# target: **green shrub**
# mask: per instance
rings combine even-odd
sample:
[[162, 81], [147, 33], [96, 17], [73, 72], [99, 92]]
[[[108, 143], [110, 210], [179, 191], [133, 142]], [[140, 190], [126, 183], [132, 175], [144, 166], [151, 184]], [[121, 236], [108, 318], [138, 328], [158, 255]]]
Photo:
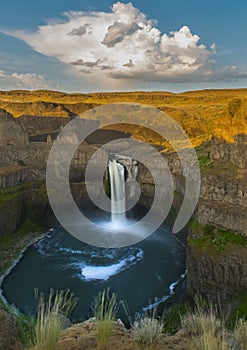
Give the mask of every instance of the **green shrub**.
[[16, 324], [21, 342], [28, 348], [34, 345], [35, 343], [35, 334], [36, 320], [32, 317], [19, 313], [16, 317]]
[[165, 332], [170, 334], [174, 334], [180, 329], [181, 325], [181, 319], [184, 315], [189, 313], [191, 311], [191, 307], [184, 303], [182, 304], [175, 304], [165, 311], [162, 317], [162, 319], [164, 327]]
[[18, 160], [18, 164], [19, 166], [23, 166], [24, 167], [28, 165], [22, 160]]
[[22, 313], [13, 305], [5, 305], [5, 310], [9, 313], [14, 316], [19, 336], [21, 341], [25, 347], [29, 348], [35, 344], [35, 331], [36, 321], [33, 317], [26, 315]]

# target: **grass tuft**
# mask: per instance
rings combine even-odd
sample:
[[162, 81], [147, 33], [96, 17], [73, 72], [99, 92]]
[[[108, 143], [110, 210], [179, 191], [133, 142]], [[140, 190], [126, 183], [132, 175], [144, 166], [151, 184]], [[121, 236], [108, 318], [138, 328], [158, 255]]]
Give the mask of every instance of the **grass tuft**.
[[145, 317], [143, 317], [138, 320], [135, 321], [132, 326], [132, 332], [134, 339], [135, 339], [139, 342], [146, 344], [153, 344], [158, 342], [163, 330], [163, 326], [157, 319], [153, 318]]
[[225, 326], [225, 322], [224, 318], [220, 318], [218, 309], [212, 305], [212, 303], [207, 304], [206, 302], [199, 298], [195, 298], [196, 308], [194, 312], [191, 312], [183, 316], [181, 320], [182, 329], [184, 330], [187, 335], [191, 337], [190, 350], [228, 350], [233, 349], [228, 343], [224, 326]]
[[138, 314], [132, 326], [132, 334], [135, 340], [146, 345], [150, 348], [150, 345], [153, 349], [153, 346], [157, 345], [158, 342], [162, 334], [164, 328], [163, 321], [158, 321], [157, 316], [157, 311], [158, 310], [154, 309], [153, 310], [145, 312], [144, 314]]
[[112, 293], [110, 296], [109, 287], [98, 294], [95, 298], [93, 304], [93, 311], [96, 322], [96, 338], [97, 344], [99, 349], [103, 350], [107, 349], [109, 342], [114, 322], [116, 318], [116, 314], [118, 307], [117, 299], [115, 293]]
[[58, 340], [60, 333], [65, 325], [65, 321], [74, 308], [77, 302], [77, 300], [69, 290], [63, 291], [55, 291], [51, 289], [48, 296], [46, 301], [43, 293], [39, 294], [38, 310], [37, 317], [37, 321], [35, 329], [35, 338], [36, 343], [33, 350], [54, 350]]
[[234, 331], [235, 345], [236, 348], [242, 350], [247, 350], [247, 321], [243, 319], [239, 319], [236, 324]]

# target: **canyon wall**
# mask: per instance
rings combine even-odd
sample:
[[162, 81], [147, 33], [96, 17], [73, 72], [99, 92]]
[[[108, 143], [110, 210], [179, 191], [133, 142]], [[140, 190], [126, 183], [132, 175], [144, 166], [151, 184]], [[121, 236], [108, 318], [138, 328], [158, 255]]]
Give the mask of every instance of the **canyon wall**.
[[[200, 237], [206, 234], [202, 228], [194, 235], [190, 233], [188, 244], [187, 262], [188, 274], [187, 280], [188, 292], [193, 295], [200, 294], [213, 300], [231, 298], [233, 295], [247, 290], [247, 244], [241, 240], [241, 236], [236, 238], [229, 233], [230, 239], [221, 236], [221, 228], [228, 231], [233, 231], [247, 237], [247, 165], [246, 161], [247, 155], [246, 135], [240, 135], [235, 138], [235, 142], [228, 142], [223, 139], [219, 139], [213, 138], [210, 156], [213, 161], [212, 168], [202, 173], [201, 195], [195, 215], [196, 220], [204, 225], [210, 225], [216, 228], [209, 244], [209, 249], [204, 248], [205, 245], [200, 247]], [[218, 251], [214, 243], [219, 244], [218, 249], [223, 241], [223, 249]], [[216, 254], [212, 254], [216, 250]]]
[[[44, 181], [45, 175], [45, 166], [51, 143], [43, 142], [28, 142], [27, 134], [56, 132], [68, 122], [71, 117], [92, 106], [109, 102], [120, 102], [124, 99], [129, 102], [143, 101], [159, 107], [163, 110], [169, 112], [188, 132], [195, 142], [201, 143], [202, 139], [210, 140], [213, 134], [212, 143], [200, 146], [208, 154], [201, 156], [198, 149], [199, 162], [201, 166], [201, 192], [197, 207], [194, 214], [194, 219], [205, 226], [211, 225], [217, 229], [231, 230], [247, 236], [247, 217], [246, 213], [247, 199], [246, 183], [247, 179], [246, 118], [246, 90], [239, 96], [234, 96], [234, 92], [207, 95], [207, 93], [199, 95], [195, 92], [188, 95], [184, 94], [178, 95], [159, 93], [155, 94], [137, 93], [129, 94], [128, 98], [123, 94], [103, 94], [72, 96], [51, 93], [57, 103], [51, 104], [47, 101], [39, 102], [40, 99], [48, 98], [37, 92], [29, 95], [36, 101], [31, 101], [26, 105], [21, 105], [22, 96], [12, 96], [6, 93], [2, 97], [1, 106], [5, 106], [17, 116], [27, 113], [33, 116], [20, 117], [18, 130], [24, 130], [25, 126], [28, 131], [19, 133], [23, 136], [16, 144], [12, 137], [0, 136], [2, 143], [0, 155], [0, 203], [1, 207], [0, 216], [0, 234], [5, 234], [15, 230], [24, 216], [33, 211], [43, 213], [48, 209], [48, 202], [46, 194]], [[194, 244], [205, 232], [199, 230], [188, 242], [187, 264], [188, 268], [188, 291], [192, 294], [200, 294], [212, 297], [216, 296], [224, 298], [247, 288], [246, 282], [247, 276], [247, 259], [246, 248], [233, 245], [230, 249], [213, 256]], [[174, 204], [178, 210], [181, 203], [175, 199], [184, 195], [184, 181], [183, 172], [178, 157], [173, 152], [166, 152], [164, 156], [172, 173], [175, 193], [180, 194], [174, 199]], [[83, 180], [83, 170], [90, 156], [101, 143], [96, 144], [85, 144], [76, 153], [73, 161], [75, 181]], [[152, 201], [154, 190], [153, 179], [147, 169], [143, 168], [140, 175], [141, 188], [145, 194], [143, 198], [143, 205], [149, 205]], [[39, 115], [44, 116], [37, 119], [37, 129], [35, 129], [35, 110], [40, 110]], [[50, 117], [45, 121], [47, 115], [63, 116], [63, 118]], [[12, 97], [16, 102], [10, 101]]]
[[214, 137], [212, 141], [211, 155], [211, 159], [217, 161], [221, 162], [225, 162], [229, 161], [234, 165], [239, 168], [247, 169], [247, 134], [240, 134], [235, 136], [234, 137], [234, 142], [226, 142], [223, 138], [219, 139]]
[[65, 117], [43, 116], [23, 115], [17, 119], [27, 132], [30, 135], [48, 133], [53, 133], [57, 131], [59, 131], [71, 120], [69, 117]]
[[[201, 169], [201, 187], [200, 196], [192, 219], [202, 228], [195, 232], [189, 232], [187, 256], [187, 292], [192, 295], [201, 295], [215, 301], [232, 297], [235, 293], [239, 293], [247, 290], [247, 182], [247, 170], [244, 166], [247, 152], [247, 145], [243, 143], [237, 145], [223, 140], [214, 140], [211, 144], [207, 144], [205, 150], [197, 152]], [[175, 195], [173, 204], [178, 212], [184, 195], [184, 179], [180, 161], [175, 153], [168, 153], [165, 158], [173, 177], [174, 191]], [[142, 189], [145, 193], [147, 206], [151, 204], [154, 194], [154, 188], [153, 179], [148, 170], [143, 169], [141, 176]], [[237, 147], [241, 147], [241, 153], [237, 159], [235, 156]], [[206, 227], [212, 227], [212, 233], [207, 233]], [[240, 241], [242, 234], [245, 238], [244, 242]], [[205, 236], [209, 240], [200, 241]], [[217, 151], [217, 146], [223, 151]], [[226, 238], [223, 236], [226, 231]], [[220, 157], [215, 156], [220, 153]], [[229, 232], [230, 240], [227, 232]]]
[[223, 251], [212, 254], [213, 248], [212, 246], [211, 251], [205, 251], [192, 243], [194, 242], [189, 242], [187, 256], [187, 290], [190, 295], [201, 295], [206, 298], [218, 302], [232, 297], [236, 294], [238, 294], [247, 290], [247, 246], [230, 245], [224, 248]]

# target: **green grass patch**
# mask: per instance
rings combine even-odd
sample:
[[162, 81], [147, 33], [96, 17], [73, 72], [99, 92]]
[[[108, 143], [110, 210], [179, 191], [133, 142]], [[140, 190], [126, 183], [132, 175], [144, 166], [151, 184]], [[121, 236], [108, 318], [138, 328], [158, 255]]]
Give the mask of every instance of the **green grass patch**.
[[243, 319], [247, 321], [247, 291], [245, 291], [235, 296], [230, 300], [227, 301], [227, 305], [228, 304], [232, 305], [233, 310], [231, 312], [228, 318], [227, 323], [227, 327], [230, 329], [234, 329], [234, 327], [236, 323], [239, 319]]
[[191, 306], [185, 303], [178, 303], [173, 305], [170, 308], [165, 311], [162, 317], [162, 320], [164, 325], [164, 329], [165, 333], [174, 334], [181, 328], [181, 318], [186, 314], [192, 311]]
[[200, 147], [196, 149], [198, 160], [199, 165], [201, 170], [207, 169], [208, 168], [212, 168], [214, 161], [211, 160], [210, 155], [210, 147]]
[[212, 167], [214, 163], [214, 161], [210, 159], [210, 152], [206, 153], [208, 154], [200, 155], [198, 159], [198, 160], [200, 168], [205, 168]]
[[204, 225], [201, 224], [195, 220], [194, 219], [191, 223], [189, 228], [191, 233], [194, 234], [200, 234], [204, 232]]
[[18, 257], [23, 249], [29, 245], [35, 238], [39, 237], [42, 232], [44, 232], [44, 227], [37, 223], [32, 221], [31, 219], [26, 220], [16, 232], [6, 235], [0, 237], [0, 274], [3, 274], [13, 263]]
[[193, 247], [202, 249], [206, 254], [206, 252], [211, 254], [221, 252], [228, 248], [230, 248], [233, 246], [238, 246], [247, 247], [247, 238], [242, 235], [242, 234], [231, 231], [227, 231], [210, 226], [203, 225], [194, 220], [193, 220], [189, 228], [190, 234], [188, 237], [188, 243]]
[[34, 181], [30, 182], [25, 182], [20, 184], [20, 185], [12, 187], [1, 188], [0, 191], [0, 207], [6, 205], [6, 202], [10, 201], [17, 198], [22, 194], [25, 193], [30, 190], [36, 189], [39, 191], [44, 192], [44, 188], [46, 188], [44, 182], [40, 181]]
[[18, 331], [19, 337], [23, 345], [27, 348], [29, 348], [34, 345], [35, 341], [35, 333], [36, 319], [30, 316], [26, 315], [22, 313], [13, 305], [5, 305], [5, 310], [9, 313], [15, 318], [16, 326]]
[[213, 161], [210, 156], [210, 146], [201, 146], [196, 149], [196, 151], [200, 168], [202, 174], [211, 174], [215, 175], [232, 176], [236, 175], [238, 173], [239, 169], [229, 161], [223, 162]]

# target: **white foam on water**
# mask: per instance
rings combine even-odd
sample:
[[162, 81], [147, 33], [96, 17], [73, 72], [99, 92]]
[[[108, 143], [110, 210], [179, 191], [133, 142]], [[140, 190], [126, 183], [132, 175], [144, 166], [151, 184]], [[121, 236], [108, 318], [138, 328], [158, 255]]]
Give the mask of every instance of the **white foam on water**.
[[160, 303], [161, 305], [161, 303], [166, 301], [170, 296], [171, 295], [164, 295], [166, 296], [161, 296], [163, 297], [159, 298], [156, 297], [154, 302], [145, 307], [142, 308], [143, 311], [146, 312], [150, 310], [152, 310], [159, 306]]
[[104, 280], [104, 281], [108, 280], [111, 276], [115, 275], [123, 268], [124, 264], [124, 262], [119, 262], [121, 263], [111, 265], [109, 266], [86, 266], [81, 269], [81, 273], [83, 278], [88, 281], [93, 280]]
[[99, 266], [83, 264], [81, 266], [81, 273], [80, 278], [81, 278], [86, 281], [98, 280], [102, 280], [105, 281], [124, 270], [128, 269], [132, 266], [138, 263], [143, 257], [143, 250], [139, 250], [136, 255], [132, 255], [114, 264], [108, 265], [104, 265]]
[[148, 306], [142, 308], [143, 312], [148, 312], [146, 311], [152, 310], [159, 306], [159, 304], [163, 303], [164, 302], [173, 295], [175, 294], [175, 288], [181, 280], [182, 280], [186, 277], [187, 271], [187, 270], [182, 274], [181, 273], [180, 278], [171, 284], [170, 283], [169, 290], [169, 294], [167, 295], [162, 296], [161, 298], [156, 297], [154, 300], [154, 302], [149, 304]]

